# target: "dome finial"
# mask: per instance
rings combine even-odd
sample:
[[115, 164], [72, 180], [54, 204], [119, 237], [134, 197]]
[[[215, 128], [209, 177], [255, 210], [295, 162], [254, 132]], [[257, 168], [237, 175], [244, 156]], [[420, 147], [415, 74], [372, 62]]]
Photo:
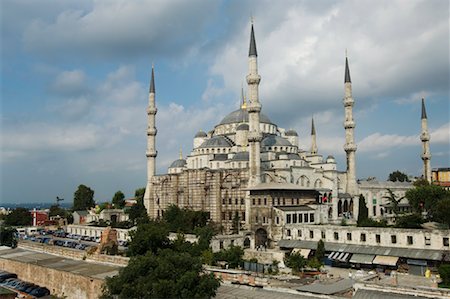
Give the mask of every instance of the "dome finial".
[[182, 150], [182, 146], [180, 146], [179, 157], [180, 160], [184, 159], [183, 158]]
[[242, 103], [241, 105], [241, 109], [246, 109], [247, 107], [246, 98], [244, 92], [243, 83], [241, 83], [241, 99]]

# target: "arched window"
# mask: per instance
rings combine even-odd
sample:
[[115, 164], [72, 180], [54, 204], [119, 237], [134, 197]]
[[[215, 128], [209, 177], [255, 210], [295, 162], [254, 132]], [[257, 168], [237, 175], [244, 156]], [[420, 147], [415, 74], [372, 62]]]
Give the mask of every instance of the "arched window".
[[338, 215], [339, 217], [342, 216], [342, 200], [339, 200], [338, 203]]
[[314, 187], [317, 188], [321, 188], [322, 186], [322, 181], [319, 179], [317, 179], [314, 184]]

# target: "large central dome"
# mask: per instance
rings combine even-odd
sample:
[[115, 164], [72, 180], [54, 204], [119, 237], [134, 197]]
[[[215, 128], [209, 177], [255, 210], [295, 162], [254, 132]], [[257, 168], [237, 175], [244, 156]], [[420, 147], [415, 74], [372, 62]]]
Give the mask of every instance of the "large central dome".
[[[237, 110], [232, 112], [223, 118], [219, 125], [230, 124], [237, 123], [248, 122], [249, 118], [249, 115], [247, 110], [243, 108], [241, 108]], [[273, 124], [270, 120], [265, 114], [261, 113], [260, 114], [260, 122], [262, 123]]]

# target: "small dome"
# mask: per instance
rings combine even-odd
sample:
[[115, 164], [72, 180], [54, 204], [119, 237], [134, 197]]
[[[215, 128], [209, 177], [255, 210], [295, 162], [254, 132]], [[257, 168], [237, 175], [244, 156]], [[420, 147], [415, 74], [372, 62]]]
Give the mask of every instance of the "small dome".
[[236, 129], [238, 131], [248, 131], [249, 129], [249, 125], [244, 123], [240, 124]]
[[326, 163], [336, 163], [335, 158], [333, 156], [329, 155], [326, 159]]
[[194, 138], [202, 138], [207, 137], [207, 135], [204, 131], [200, 130], [199, 133], [198, 131]]
[[286, 139], [276, 135], [269, 135], [263, 139], [261, 145], [264, 146], [292, 146], [292, 144], [287, 140]]
[[[247, 122], [249, 121], [249, 115], [247, 110], [242, 108], [232, 112], [223, 118], [219, 125]], [[262, 123], [273, 124], [270, 120], [265, 114], [261, 113], [260, 114], [260, 122]]]
[[234, 161], [249, 161], [249, 153], [247, 152], [239, 152], [235, 154], [231, 160]]
[[172, 164], [168, 167], [171, 168], [180, 168], [184, 167], [187, 163], [185, 159], [179, 159], [172, 162]]
[[215, 136], [211, 138], [202, 143], [203, 144], [199, 147], [202, 148], [221, 147], [232, 147], [233, 145], [232, 141], [229, 139], [223, 136]]
[[286, 130], [285, 136], [298, 136], [298, 134], [295, 130], [291, 129], [287, 131]]

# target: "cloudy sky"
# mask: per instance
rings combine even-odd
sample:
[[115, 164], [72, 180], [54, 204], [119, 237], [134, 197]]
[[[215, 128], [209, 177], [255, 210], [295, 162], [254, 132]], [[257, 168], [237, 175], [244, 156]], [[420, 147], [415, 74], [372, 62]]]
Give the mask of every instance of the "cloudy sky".
[[146, 114], [150, 69], [153, 61], [156, 75], [158, 173], [165, 173], [169, 164], [177, 158], [180, 146], [186, 155], [192, 148], [192, 138], [199, 129], [209, 130], [227, 114], [238, 107], [240, 89], [246, 75], [251, 15], [254, 19], [261, 81], [260, 98], [264, 112], [279, 126], [298, 130], [302, 149], [309, 149], [310, 117], [315, 117], [319, 150], [325, 156], [332, 154], [337, 158], [339, 170], [345, 170], [343, 115], [342, 104], [345, 52], [348, 48], [355, 103], [357, 154], [357, 177], [374, 176], [384, 181], [389, 173], [398, 169], [416, 177], [421, 174], [420, 115], [420, 99], [425, 96], [431, 136], [432, 167], [448, 167], [450, 159], [449, 88], [449, 2], [445, 0], [412, 1], [293, 1], [113, 0], [109, 1], [1, 0], [1, 202], [49, 202], [60, 196], [71, 202], [78, 184], [85, 184], [94, 189], [96, 201], [109, 201], [118, 189], [131, 198], [136, 188], [145, 186]]

